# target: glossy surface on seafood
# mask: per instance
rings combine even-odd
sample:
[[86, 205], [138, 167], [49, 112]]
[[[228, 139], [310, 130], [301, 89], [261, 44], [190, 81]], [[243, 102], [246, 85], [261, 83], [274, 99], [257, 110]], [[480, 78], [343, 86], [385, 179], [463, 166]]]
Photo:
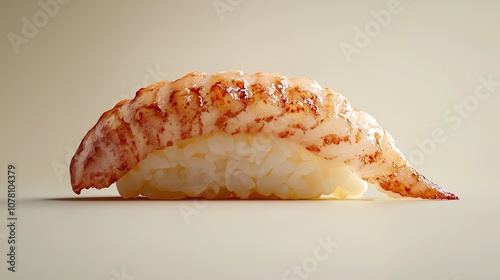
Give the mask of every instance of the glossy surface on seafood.
[[194, 72], [172, 82], [163, 81], [139, 90], [133, 100], [123, 100], [110, 110], [104, 113], [96, 124], [83, 139], [70, 165], [71, 183], [75, 192], [80, 193], [82, 189], [108, 187], [133, 168], [151, 152], [170, 146], [179, 141], [220, 132], [231, 134], [242, 133], [264, 133], [296, 142], [311, 152], [326, 159], [347, 164], [352, 172], [367, 182], [378, 185], [381, 189], [400, 196], [430, 199], [458, 199], [455, 195], [444, 190], [430, 181], [408, 164], [389, 134], [367, 113], [352, 109], [345, 97], [327, 88], [322, 88], [314, 80], [297, 78], [291, 79], [275, 74], [265, 73], [245, 74], [239, 70], [208, 75], [204, 73]]

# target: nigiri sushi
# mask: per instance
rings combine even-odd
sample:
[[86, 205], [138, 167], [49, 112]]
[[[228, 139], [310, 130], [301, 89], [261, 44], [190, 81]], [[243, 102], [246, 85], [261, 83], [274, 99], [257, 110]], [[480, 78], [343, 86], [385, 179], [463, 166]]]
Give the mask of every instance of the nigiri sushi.
[[73, 191], [79, 195], [83, 189], [108, 187], [115, 182], [121, 196], [125, 198], [145, 197], [153, 199], [179, 199], [193, 197], [212, 199], [233, 198], [312, 199], [327, 195], [342, 198], [358, 197], [364, 193], [368, 182], [391, 197], [454, 200], [459, 198], [427, 179], [409, 164], [388, 133], [367, 113], [352, 108], [344, 96], [327, 88], [323, 88], [314, 80], [297, 78], [289, 79], [278, 74], [266, 73], [247, 74], [240, 71], [228, 71], [209, 75], [195, 71], [173, 82], [162, 81], [140, 89], [132, 100], [123, 100], [104, 113], [84, 137], [70, 163], [70, 174]]

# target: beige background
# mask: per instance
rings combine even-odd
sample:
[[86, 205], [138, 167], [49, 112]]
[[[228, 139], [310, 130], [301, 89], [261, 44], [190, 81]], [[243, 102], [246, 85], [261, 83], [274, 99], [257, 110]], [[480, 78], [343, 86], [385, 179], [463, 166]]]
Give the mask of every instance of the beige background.
[[[498, 1], [409, 1], [267, 1], [233, 0], [177, 1], [0, 1], [0, 86], [0, 279], [282, 279], [293, 264], [305, 268], [306, 274], [286, 275], [292, 279], [498, 279], [500, 275], [500, 249], [498, 159], [500, 155], [498, 126], [500, 98], [500, 22]], [[140, 87], [162, 79], [174, 80], [192, 71], [214, 72], [234, 69], [251, 73], [256, 71], [277, 72], [289, 77], [307, 77], [344, 94], [355, 107], [371, 113], [394, 137], [399, 147], [425, 175], [461, 197], [459, 202], [393, 201], [372, 190], [365, 195], [370, 199], [359, 201], [211, 201], [124, 201], [113, 199], [81, 199], [72, 193], [66, 166], [84, 134], [97, 120], [101, 113], [122, 98], [130, 97]], [[6, 170], [8, 162], [14, 162], [18, 169], [17, 273], [8, 272], [5, 254], [7, 247]], [[325, 261], [314, 259], [319, 237], [339, 244]], [[82, 197], [117, 196], [114, 185], [107, 191], [85, 191]], [[359, 49], [346, 57], [341, 47], [348, 44]], [[374, 19], [388, 13], [392, 16], [381, 25]], [[480, 79], [493, 81], [488, 91]], [[368, 36], [364, 43], [356, 28]], [[442, 135], [431, 139], [436, 128]], [[466, 108], [460, 115], [457, 105]]]

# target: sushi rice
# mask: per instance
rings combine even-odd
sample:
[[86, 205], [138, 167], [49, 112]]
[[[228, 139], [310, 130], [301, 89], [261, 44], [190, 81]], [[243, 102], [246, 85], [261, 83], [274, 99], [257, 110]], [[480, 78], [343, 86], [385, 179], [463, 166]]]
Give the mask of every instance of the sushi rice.
[[116, 182], [120, 195], [125, 198], [132, 198], [143, 196], [153, 199], [179, 199], [191, 197], [201, 197], [209, 199], [231, 198], [310, 199], [318, 198], [324, 195], [332, 195], [337, 198], [348, 198], [360, 196], [366, 191], [367, 183], [354, 175], [346, 165], [319, 157], [293, 141], [269, 135], [240, 133], [232, 135], [225, 133], [215, 133], [182, 141], [164, 149], [154, 151]]

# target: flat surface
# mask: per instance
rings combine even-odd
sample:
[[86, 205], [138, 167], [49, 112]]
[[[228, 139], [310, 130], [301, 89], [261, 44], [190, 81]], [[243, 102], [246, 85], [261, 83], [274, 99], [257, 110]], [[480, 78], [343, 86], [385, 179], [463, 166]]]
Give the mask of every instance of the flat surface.
[[[100, 280], [199, 279], [398, 279], [452, 280], [500, 278], [500, 214], [498, 173], [500, 102], [500, 35], [498, 31], [500, 2], [491, 0], [473, 1], [388, 0], [364, 1], [255, 1], [217, 0], [181, 1], [90, 1], [76, 0], [0, 1], [0, 181], [0, 279], [87, 279]], [[276, 201], [156, 201], [119, 199], [114, 186], [104, 191], [89, 190], [78, 196], [71, 191], [68, 165], [85, 132], [93, 126], [101, 114], [121, 99], [132, 97], [139, 88], [163, 79], [174, 80], [192, 71], [214, 72], [236, 69], [248, 72], [277, 72], [286, 76], [310, 78], [345, 95], [353, 107], [369, 112], [393, 137], [410, 162], [427, 177], [461, 197], [460, 201], [391, 200], [371, 189], [362, 200]], [[8, 271], [10, 241], [7, 167], [10, 162], [16, 165], [16, 273]]]
[[18, 240], [18, 271], [12, 279], [45, 279], [57, 272], [57, 279], [288, 279], [329, 279], [491, 279], [500, 272], [497, 263], [500, 256], [498, 236], [499, 232], [490, 217], [496, 206], [484, 204], [479, 210], [469, 201], [453, 202], [373, 198], [351, 201], [326, 200], [306, 201], [249, 201], [229, 200], [215, 201], [195, 200], [173, 201], [125, 200], [115, 197], [28, 198], [19, 203]]

